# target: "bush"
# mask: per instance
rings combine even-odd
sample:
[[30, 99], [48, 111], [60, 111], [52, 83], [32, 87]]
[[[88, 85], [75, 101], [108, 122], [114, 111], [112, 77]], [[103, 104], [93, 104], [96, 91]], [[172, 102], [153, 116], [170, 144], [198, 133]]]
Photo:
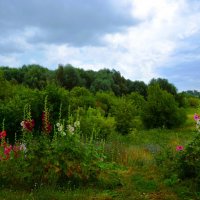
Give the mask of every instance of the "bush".
[[157, 85], [153, 85], [148, 88], [148, 93], [147, 102], [144, 108], [144, 113], [143, 111], [142, 117], [144, 125], [148, 128], [171, 128], [178, 127], [184, 123], [185, 123], [186, 119], [186, 115], [183, 109], [179, 108], [173, 96], [169, 93], [163, 90]]
[[196, 135], [191, 143], [187, 145], [187, 146], [183, 154], [179, 160], [179, 168], [178, 173], [180, 178], [183, 179], [191, 179], [193, 180], [193, 184], [197, 186], [196, 187], [199, 191], [200, 185], [200, 173], [199, 175], [200, 167], [200, 135]]
[[2, 185], [9, 187], [17, 187], [26, 189], [34, 188], [35, 186], [39, 187], [43, 185], [56, 186], [60, 185], [65, 186], [71, 185], [72, 186], [76, 186], [87, 183], [97, 181], [100, 170], [99, 163], [102, 162], [98, 149], [91, 144], [82, 143], [74, 136], [70, 137], [69, 135], [63, 138], [58, 138], [52, 142], [47, 136], [41, 135], [37, 138], [32, 139], [29, 141], [26, 140], [26, 146], [27, 152], [21, 154], [20, 158], [10, 158], [9, 160], [1, 161], [0, 166], [0, 177]]
[[125, 98], [122, 98], [118, 100], [112, 108], [112, 114], [115, 118], [116, 124], [116, 128], [118, 132], [124, 135], [129, 133], [134, 127], [135, 129], [134, 120], [137, 114], [138, 113], [135, 105], [133, 105], [132, 101]]
[[107, 116], [109, 117], [104, 117], [104, 113], [103, 113], [98, 109], [90, 108], [86, 111], [82, 110], [82, 115], [81, 113], [80, 119], [81, 133], [84, 138], [89, 138], [93, 137], [93, 139], [102, 140], [100, 139], [105, 139], [111, 134], [115, 131], [115, 121], [113, 117]]

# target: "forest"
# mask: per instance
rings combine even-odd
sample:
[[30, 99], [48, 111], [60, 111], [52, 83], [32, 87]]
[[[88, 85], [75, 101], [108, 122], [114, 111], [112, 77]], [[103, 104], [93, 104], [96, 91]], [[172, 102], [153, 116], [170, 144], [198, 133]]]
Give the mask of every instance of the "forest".
[[80, 69], [70, 65], [59, 65], [54, 71], [39, 65], [25, 65], [20, 68], [13, 68], [6, 66], [0, 67], [0, 170], [0, 196], [9, 199], [42, 199], [42, 193], [49, 199], [169, 199], [173, 200], [184, 199], [200, 199], [200, 177], [198, 172], [200, 168], [200, 138], [198, 133], [200, 129], [200, 113], [199, 109], [200, 97], [200, 92], [195, 90], [179, 92], [176, 87], [165, 78], [154, 78], [147, 84], [142, 81], [125, 79], [117, 70], [103, 69], [97, 71]]

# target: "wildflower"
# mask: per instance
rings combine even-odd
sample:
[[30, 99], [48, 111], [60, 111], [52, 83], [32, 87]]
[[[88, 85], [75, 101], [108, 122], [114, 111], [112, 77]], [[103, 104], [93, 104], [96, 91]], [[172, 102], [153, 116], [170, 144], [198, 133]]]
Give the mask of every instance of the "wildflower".
[[0, 133], [0, 139], [4, 138], [5, 136], [6, 138], [6, 134], [7, 135], [5, 130], [1, 132]]
[[184, 147], [182, 146], [177, 146], [176, 149], [176, 151], [183, 151], [184, 149]]
[[195, 113], [194, 116], [194, 120], [196, 121], [200, 120], [200, 116], [199, 115]]
[[12, 149], [12, 145], [8, 146], [5, 146], [4, 149], [4, 154], [6, 155], [10, 155], [10, 153]]
[[58, 128], [59, 133], [60, 132], [64, 131], [63, 130], [63, 125], [59, 123], [56, 124]]
[[20, 146], [20, 150], [26, 152], [27, 149], [25, 144], [22, 143]]
[[74, 134], [74, 130], [75, 130], [73, 126], [69, 125], [67, 127], [69, 132], [73, 135]]
[[24, 122], [23, 120], [20, 124], [24, 129]]

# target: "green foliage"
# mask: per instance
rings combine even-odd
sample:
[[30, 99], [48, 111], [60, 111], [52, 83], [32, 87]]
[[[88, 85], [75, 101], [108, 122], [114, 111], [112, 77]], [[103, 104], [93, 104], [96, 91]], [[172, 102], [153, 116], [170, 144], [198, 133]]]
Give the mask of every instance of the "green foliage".
[[62, 114], [63, 116], [67, 116], [68, 112], [68, 108], [70, 103], [69, 92], [63, 88], [62, 88], [58, 86], [53, 83], [49, 84], [48, 84], [44, 91], [43, 90], [44, 96], [48, 96], [48, 101], [50, 106], [49, 109], [51, 113], [51, 119], [53, 120], [57, 120], [59, 116], [60, 106], [61, 104], [62, 106]]
[[183, 154], [179, 160], [178, 167], [179, 165], [178, 171], [179, 177], [183, 179], [188, 178], [193, 180], [194, 186], [197, 188], [195, 189], [199, 191], [200, 185], [200, 173], [199, 175], [200, 167], [200, 137], [199, 132], [194, 138], [192, 142], [191, 142], [187, 145]]
[[154, 79], [154, 78], [150, 81], [149, 86], [151, 86], [157, 84], [158, 84], [161, 89], [166, 91], [174, 96], [177, 94], [177, 89], [173, 84], [169, 83], [167, 79], [161, 79], [163, 78]]
[[131, 101], [132, 105], [133, 105], [135, 106], [137, 111], [137, 115], [141, 115], [141, 114], [143, 111], [144, 107], [146, 103], [146, 101], [145, 101], [143, 96], [136, 92], [132, 92], [131, 94], [127, 95], [127, 98]]
[[24, 105], [29, 104], [31, 105], [32, 109], [32, 114], [36, 122], [37, 129], [40, 125], [41, 115], [43, 107], [43, 100], [44, 98], [42, 92], [41, 92], [37, 90], [32, 90], [19, 85], [12, 87], [12, 94], [11, 98], [7, 98], [3, 101], [1, 102], [0, 107], [0, 121], [1, 121], [5, 118], [6, 129], [8, 133], [8, 137], [10, 141], [14, 141], [14, 134], [17, 133], [19, 134], [21, 130], [20, 124], [23, 119], [23, 111]]
[[111, 114], [115, 117], [116, 123], [116, 127], [118, 132], [124, 135], [129, 133], [134, 126], [134, 125], [133, 121], [137, 113], [137, 109], [136, 108], [132, 103], [131, 101], [125, 98], [120, 98], [122, 99], [118, 99], [118, 100], [114, 106], [112, 108]]
[[80, 107], [88, 109], [86, 108], [90, 107], [94, 107], [95, 101], [94, 97], [91, 92], [87, 89], [83, 87], [74, 87], [70, 92], [70, 105], [72, 110], [75, 110], [79, 108]]
[[35, 65], [27, 65], [29, 66], [24, 66], [22, 67], [22, 71], [24, 74], [23, 84], [26, 85], [31, 88], [35, 88], [40, 89], [44, 88], [47, 84], [50, 74], [49, 70], [46, 68], [41, 67], [43, 66]]
[[187, 98], [189, 106], [192, 107], [197, 108], [200, 104], [200, 99], [195, 97], [189, 97]]
[[147, 94], [147, 85], [142, 81], [133, 81], [127, 80], [127, 87], [128, 91], [127, 93], [137, 92], [138, 93], [144, 97], [146, 98]]
[[[58, 70], [57, 74], [57, 78], [59, 78], [59, 81], [65, 89], [71, 90], [72, 88], [76, 86], [80, 86], [81, 82], [80, 76], [77, 69], [73, 67], [74, 66], [67, 64], [69, 65], [64, 66], [62, 70], [61, 66]], [[64, 71], [62, 73], [62, 77], [61, 74], [60, 70]]]
[[97, 73], [94, 81], [91, 86], [91, 91], [95, 92], [100, 91], [112, 91], [112, 86], [114, 82], [113, 83], [112, 74], [110, 71], [111, 70], [104, 69], [102, 70], [101, 70]]
[[13, 92], [12, 90], [13, 90], [12, 86], [9, 82], [4, 79], [4, 74], [0, 69], [0, 102], [3, 100], [5, 100], [12, 96]]
[[108, 116], [113, 105], [117, 100], [116, 96], [111, 92], [97, 92], [96, 95], [96, 107], [102, 109], [103, 112], [104, 110], [105, 116]]
[[159, 85], [154, 84], [156, 85], [149, 86], [148, 92], [147, 103], [145, 106], [144, 111], [142, 115], [144, 125], [148, 128], [159, 128], [157, 127], [164, 128], [170, 128], [177, 127], [183, 124], [184, 123], [186, 119], [186, 115], [183, 109], [178, 108], [178, 106], [174, 98], [171, 94], [166, 91], [162, 90], [159, 86]]
[[98, 109], [89, 108], [87, 111], [83, 111], [81, 114], [80, 118], [81, 128], [82, 137], [97, 140], [105, 139], [111, 134], [115, 131], [115, 121], [113, 117], [107, 116], [109, 117], [104, 117], [104, 114]]

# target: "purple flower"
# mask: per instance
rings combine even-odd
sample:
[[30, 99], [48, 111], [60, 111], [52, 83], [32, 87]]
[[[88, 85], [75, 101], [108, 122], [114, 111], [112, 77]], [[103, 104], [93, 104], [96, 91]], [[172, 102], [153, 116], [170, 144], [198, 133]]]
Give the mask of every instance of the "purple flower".
[[200, 116], [199, 115], [195, 113], [194, 116], [194, 120], [196, 120], [196, 121], [200, 119]]

